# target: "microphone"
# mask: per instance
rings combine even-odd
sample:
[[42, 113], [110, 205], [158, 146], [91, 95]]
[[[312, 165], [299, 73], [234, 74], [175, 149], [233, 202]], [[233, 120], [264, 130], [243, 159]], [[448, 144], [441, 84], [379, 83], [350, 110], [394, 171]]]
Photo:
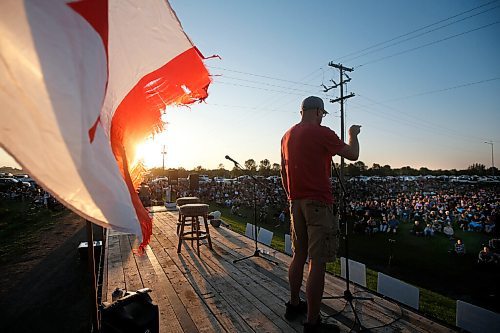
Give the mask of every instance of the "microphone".
[[235, 165], [239, 165], [239, 163], [233, 159], [228, 155], [225, 155], [225, 159], [232, 161]]

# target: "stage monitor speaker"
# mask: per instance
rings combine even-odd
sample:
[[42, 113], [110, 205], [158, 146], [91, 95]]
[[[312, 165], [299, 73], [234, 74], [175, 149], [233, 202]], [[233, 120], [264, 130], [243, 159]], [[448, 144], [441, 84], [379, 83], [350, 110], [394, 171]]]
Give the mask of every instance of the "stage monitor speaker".
[[189, 180], [189, 186], [190, 190], [198, 190], [199, 188], [199, 175], [197, 174], [189, 174], [188, 178]]
[[177, 179], [179, 178], [179, 173], [177, 169], [173, 169], [168, 171], [168, 175], [169, 181], [176, 181], [177, 183]]
[[154, 304], [148, 293], [151, 291], [148, 287], [134, 292], [130, 292], [117, 289], [113, 294], [121, 292], [124, 295], [112, 303], [104, 305], [101, 311], [101, 333], [125, 333], [142, 332], [159, 333], [159, 312], [158, 305]]
[[[81, 260], [84, 261], [88, 259], [88, 242], [81, 242], [78, 247], [78, 250], [80, 257]], [[97, 262], [102, 250], [102, 241], [94, 241], [94, 257]]]

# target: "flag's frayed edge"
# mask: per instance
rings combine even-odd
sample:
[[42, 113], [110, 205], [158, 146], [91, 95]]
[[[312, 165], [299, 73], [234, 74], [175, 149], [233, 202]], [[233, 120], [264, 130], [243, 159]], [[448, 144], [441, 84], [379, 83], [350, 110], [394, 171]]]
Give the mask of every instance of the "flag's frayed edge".
[[202, 61], [203, 57], [196, 47], [192, 47], [174, 58], [162, 67], [142, 78], [127, 95], [122, 101], [116, 110], [111, 125], [111, 146], [119, 167], [128, 189], [138, 218], [141, 225], [142, 235], [142, 241], [137, 252], [142, 253], [149, 242], [152, 232], [152, 218], [142, 204], [136, 191], [143, 179], [142, 173], [143, 169], [132, 164], [135, 160], [137, 144], [143, 141], [152, 134], [159, 132], [164, 128], [161, 119], [161, 110], [170, 105], [187, 105], [205, 100], [208, 96], [208, 87], [211, 82], [209, 74]]

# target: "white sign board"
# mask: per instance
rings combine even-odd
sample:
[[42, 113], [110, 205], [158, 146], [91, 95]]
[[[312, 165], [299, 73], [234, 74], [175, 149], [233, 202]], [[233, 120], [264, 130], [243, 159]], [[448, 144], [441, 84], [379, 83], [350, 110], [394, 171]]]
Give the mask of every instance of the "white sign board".
[[263, 228], [260, 228], [258, 234], [257, 241], [268, 246], [270, 246], [272, 241], [273, 236], [273, 232], [270, 231]]
[[[245, 236], [251, 239], [255, 239], [255, 226], [253, 224], [247, 223], [245, 232]], [[258, 234], [258, 230], [257, 228], [257, 232]]]
[[378, 273], [378, 282], [377, 291], [381, 294], [400, 302], [415, 309], [419, 309], [419, 289], [416, 287], [402, 281], [389, 276], [382, 273]]
[[[366, 266], [363, 264], [356, 261], [350, 260], [349, 261], [349, 279], [353, 282], [364, 287], [366, 287]], [[346, 279], [346, 268], [345, 261], [346, 261], [344, 257], [341, 257], [341, 276]]]
[[481, 333], [500, 332], [500, 314], [482, 308], [459, 300], [457, 300], [456, 313], [456, 326], [466, 330], [472, 333], [481, 332]]
[[291, 236], [289, 234], [285, 234], [285, 253], [292, 256], [293, 254], [291, 240]]

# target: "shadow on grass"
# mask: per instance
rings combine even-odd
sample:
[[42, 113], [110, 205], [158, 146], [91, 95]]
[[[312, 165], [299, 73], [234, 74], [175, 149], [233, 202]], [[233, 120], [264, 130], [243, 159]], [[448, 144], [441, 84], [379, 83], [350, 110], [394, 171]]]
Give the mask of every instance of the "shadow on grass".
[[[32, 260], [38, 256], [43, 257], [40, 261], [33, 266], [27, 265], [23, 266], [23, 261], [16, 262], [16, 258], [8, 258], [9, 266], [19, 264], [21, 268], [16, 270], [13, 276], [2, 277], [8, 280], [9, 288], [0, 294], [0, 332], [88, 332], [90, 328], [90, 315], [88, 263], [81, 260], [77, 249], [80, 242], [86, 240], [85, 224], [83, 220], [75, 215], [71, 215], [69, 219], [74, 219], [72, 233], [50, 252], [44, 250], [42, 254], [37, 254], [35, 249], [31, 251], [25, 260]], [[49, 236], [64, 237], [58, 227], [40, 234]], [[21, 271], [23, 267], [29, 267], [29, 271]], [[21, 250], [19, 257], [27, 254]], [[36, 240], [43, 244], [44, 239]], [[64, 224], [70, 223], [65, 219]]]

